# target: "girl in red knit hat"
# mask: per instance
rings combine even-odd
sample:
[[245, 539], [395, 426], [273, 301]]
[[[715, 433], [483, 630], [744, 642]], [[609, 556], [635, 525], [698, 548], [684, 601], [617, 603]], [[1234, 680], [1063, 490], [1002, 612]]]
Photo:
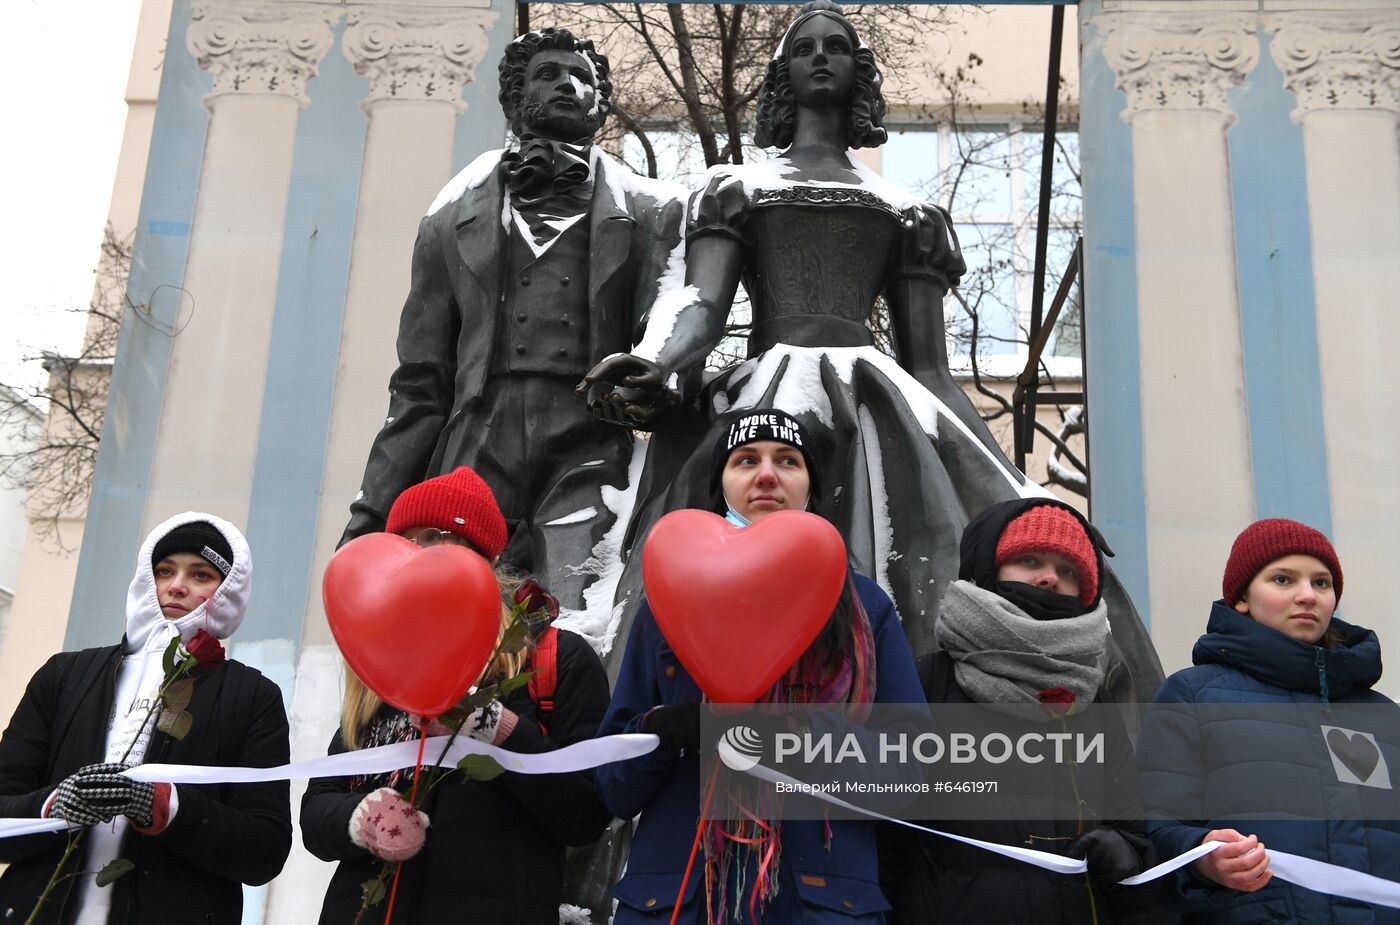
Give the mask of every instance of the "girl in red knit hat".
[[[301, 827], [307, 849], [324, 860], [340, 862], [323, 902], [321, 925], [350, 925], [362, 905], [362, 884], [376, 878], [384, 861], [404, 861], [393, 911], [392, 925], [457, 921], [466, 915], [483, 920], [553, 925], [558, 921], [566, 846], [590, 844], [611, 820], [586, 774], [523, 775], [507, 772], [492, 781], [472, 781], [456, 774], [432, 789], [416, 813], [402, 795], [404, 771], [389, 775], [312, 780], [301, 805]], [[599, 658], [581, 636], [549, 625], [559, 607], [534, 581], [525, 582], [498, 564], [507, 542], [507, 526], [489, 486], [473, 471], [463, 467], [403, 491], [390, 511], [385, 528], [422, 546], [453, 544], [470, 548], [493, 563], [502, 591], [502, 631], [512, 623], [512, 604], [528, 594], [526, 622], [531, 623], [531, 644], [525, 653], [502, 654], [485, 671], [482, 682], [500, 681], [534, 668], [536, 682], [549, 673], [546, 662], [552, 659], [554, 688], [546, 696], [534, 682], [476, 710], [462, 726], [462, 733], [511, 751], [533, 753], [559, 748], [594, 736], [609, 699], [607, 678]], [[346, 667], [342, 722], [330, 745], [330, 754], [417, 738], [416, 719], [385, 704]], [[429, 726], [431, 735], [448, 732]]]
[[[1336, 551], [1323, 533], [1295, 521], [1277, 518], [1252, 523], [1236, 538], [1223, 574], [1222, 593], [1193, 652], [1194, 665], [1167, 678], [1154, 703], [1188, 705], [1153, 709], [1145, 719], [1139, 746], [1143, 801], [1148, 812], [1156, 816], [1186, 815], [1192, 806], [1211, 807], [1213, 820], [1151, 822], [1150, 835], [1165, 858], [1212, 840], [1226, 843], [1179, 873], [1175, 884], [1189, 922], [1400, 923], [1400, 911], [1328, 896], [1273, 877], [1267, 847], [1400, 881], [1400, 825], [1392, 811], [1386, 819], [1331, 818], [1336, 807], [1363, 806], [1369, 798], [1394, 799], [1392, 775], [1400, 774], [1400, 735], [1391, 709], [1346, 709], [1347, 704], [1390, 704], [1373, 686], [1381, 675], [1380, 645], [1374, 632], [1336, 618], [1344, 578]], [[1279, 704], [1266, 712], [1237, 704]]]
[[[1132, 751], [1121, 717], [1112, 706], [1086, 711], [1088, 704], [1113, 702], [1104, 680], [1110, 642], [1107, 607], [1101, 593], [1105, 546], [1097, 530], [1068, 504], [1044, 497], [1011, 500], [990, 506], [969, 523], [961, 536], [959, 576], [945, 591], [934, 631], [940, 650], [917, 660], [919, 674], [928, 703], [966, 705], [947, 715], [967, 716], [985, 704], [984, 718], [1013, 740], [1054, 731], [1103, 739], [1105, 760], [1078, 765], [1039, 764], [1005, 787], [996, 799], [996, 820], [935, 820], [936, 829], [999, 844], [1029, 847], [1087, 860], [1088, 877], [1072, 878], [999, 857], [977, 847], [899, 827], [887, 830], [881, 877], [891, 895], [894, 924], [965, 921], [1109, 924], [1154, 902], [1156, 887], [1116, 887], [1118, 881], [1154, 865], [1156, 855], [1138, 819]], [[1074, 816], [1060, 808], [1075, 805]]]

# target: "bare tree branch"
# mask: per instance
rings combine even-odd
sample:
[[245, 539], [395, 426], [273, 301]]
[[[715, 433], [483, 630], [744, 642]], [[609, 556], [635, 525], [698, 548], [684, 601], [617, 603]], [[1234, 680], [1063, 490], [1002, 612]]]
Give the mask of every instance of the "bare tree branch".
[[0, 383], [0, 427], [12, 448], [0, 453], [0, 484], [24, 491], [29, 499], [29, 508], [38, 537], [63, 545], [59, 519], [84, 511], [96, 461], [132, 254], [131, 240], [118, 238], [109, 226], [104, 236], [91, 306], [76, 310], [86, 314], [87, 326], [81, 350], [72, 356], [46, 351], [39, 355], [48, 379], [40, 386]]
[[646, 163], [646, 176], [654, 179], [658, 177], [658, 168], [655, 150], [645, 129], [623, 108], [614, 104], [610, 112], [621, 120], [642, 147]]

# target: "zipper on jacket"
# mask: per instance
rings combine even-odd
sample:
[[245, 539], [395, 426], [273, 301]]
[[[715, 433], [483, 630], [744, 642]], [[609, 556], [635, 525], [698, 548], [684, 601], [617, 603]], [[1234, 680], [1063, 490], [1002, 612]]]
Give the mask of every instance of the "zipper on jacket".
[[1315, 654], [1315, 664], [1318, 674], [1320, 695], [1324, 704], [1330, 704], [1330, 700], [1325, 665], [1325, 652], [1321, 647], [1317, 647]]

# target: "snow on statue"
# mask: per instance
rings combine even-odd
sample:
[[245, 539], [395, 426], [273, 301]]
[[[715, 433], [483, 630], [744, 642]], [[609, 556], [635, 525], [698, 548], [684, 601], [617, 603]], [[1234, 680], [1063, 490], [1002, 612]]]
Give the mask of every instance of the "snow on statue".
[[509, 150], [484, 153], [447, 185], [420, 224], [413, 260], [412, 287], [402, 312], [387, 420], [375, 439], [343, 541], [384, 528], [385, 516], [400, 492], [423, 481], [468, 465], [490, 485], [512, 531], [504, 560], [541, 576], [564, 607], [577, 612], [597, 571], [583, 568], [623, 514], [635, 439], [629, 430], [596, 420], [572, 392], [576, 382], [595, 362], [632, 346], [668, 268], [679, 264], [683, 218], [679, 187], [637, 177], [591, 143], [611, 107], [608, 59], [566, 30], [549, 28], [521, 35], [508, 45], [500, 64], [501, 104], [520, 143]]
[[[958, 539], [970, 518], [997, 501], [1046, 493], [1011, 465], [948, 368], [942, 302], [966, 268], [947, 211], [885, 181], [848, 154], [848, 149], [884, 144], [882, 78], [873, 54], [833, 3], [817, 0], [797, 16], [768, 67], [758, 102], [756, 144], [783, 151], [769, 162], [711, 168], [706, 185], [689, 200], [684, 286], [670, 285], [657, 300], [641, 342], [631, 353], [602, 360], [588, 375], [590, 406], [602, 420], [655, 427], [624, 548], [636, 551], [650, 526], [665, 512], [683, 507], [717, 508], [711, 479], [719, 416], [734, 409], [779, 406], [797, 415], [814, 442], [826, 486], [809, 505], [840, 528], [858, 570], [875, 577], [895, 600], [915, 653], [931, 651], [939, 599], [959, 568]], [[1149, 697], [1163, 676], [1149, 637], [1118, 582], [1110, 577], [1106, 591], [1113, 620], [1107, 685], [1119, 701]], [[693, 373], [717, 344], [741, 280], [753, 304], [749, 359], [699, 386]], [[659, 424], [635, 415], [648, 404], [611, 394], [607, 385], [626, 386], [660, 398], [676, 380], [690, 385], [679, 407]], [[633, 554], [616, 592], [618, 623], [608, 628], [607, 641], [625, 637], [625, 623], [640, 598], [638, 556]], [[879, 352], [867, 322], [881, 293], [890, 306], [895, 357]]]

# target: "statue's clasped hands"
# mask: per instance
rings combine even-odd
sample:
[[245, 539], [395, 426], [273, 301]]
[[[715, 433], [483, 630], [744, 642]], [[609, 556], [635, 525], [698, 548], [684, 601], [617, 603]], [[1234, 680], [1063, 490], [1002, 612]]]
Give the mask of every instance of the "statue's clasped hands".
[[679, 392], [666, 386], [667, 374], [655, 363], [631, 354], [614, 354], [599, 362], [577, 386], [576, 393], [585, 397], [590, 412], [600, 420], [626, 427], [648, 430], [673, 406], [679, 402]]

